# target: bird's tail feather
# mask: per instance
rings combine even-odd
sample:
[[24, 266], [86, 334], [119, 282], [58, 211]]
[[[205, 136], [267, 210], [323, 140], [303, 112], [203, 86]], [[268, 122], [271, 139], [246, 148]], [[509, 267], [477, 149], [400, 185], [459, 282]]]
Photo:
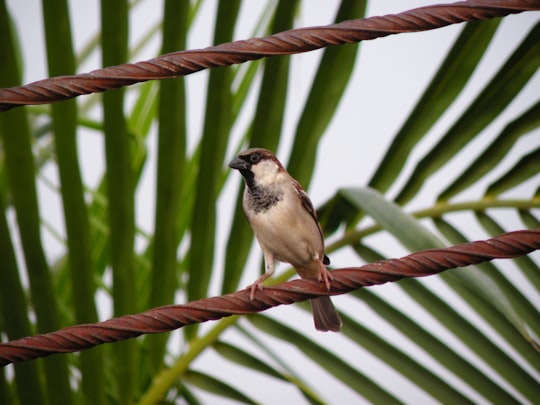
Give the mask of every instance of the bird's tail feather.
[[326, 296], [322, 296], [311, 300], [310, 300], [312, 308], [313, 316], [316, 329], [320, 331], [330, 331], [339, 332], [343, 324], [341, 317], [335, 308], [330, 298]]

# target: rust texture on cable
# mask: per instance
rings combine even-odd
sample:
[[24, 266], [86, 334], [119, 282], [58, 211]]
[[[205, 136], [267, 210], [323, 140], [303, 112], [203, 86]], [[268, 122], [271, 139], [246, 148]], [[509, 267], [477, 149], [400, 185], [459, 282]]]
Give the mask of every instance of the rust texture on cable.
[[202, 49], [176, 52], [168, 54], [146, 61], [109, 67], [77, 75], [56, 77], [42, 80], [22, 86], [0, 89], [0, 111], [8, 110], [17, 106], [43, 104], [69, 99], [81, 95], [101, 92], [150, 80], [167, 79], [190, 74], [208, 68], [232, 65], [271, 56], [295, 54], [319, 49], [333, 45], [340, 45], [378, 38], [399, 33], [425, 31], [463, 22], [488, 19], [531, 10], [540, 10], [540, 0], [471, 0], [451, 4], [427, 6], [392, 15], [378, 16], [347, 21], [326, 26], [294, 29], [266, 37], [236, 41]]
[[86, 324], [69, 327], [55, 332], [27, 337], [5, 343], [0, 345], [0, 366], [41, 357], [56, 353], [66, 353], [80, 351], [104, 343], [116, 342], [146, 334], [167, 332], [188, 325], [240, 314], [253, 314], [278, 305], [289, 304], [309, 299], [321, 295], [336, 295], [346, 293], [361, 287], [381, 284], [409, 277], [421, 277], [436, 274], [448, 269], [476, 264], [494, 259], [517, 257], [540, 249], [540, 229], [509, 232], [484, 241], [478, 241], [441, 249], [432, 249], [414, 253], [399, 259], [384, 260], [359, 267], [351, 267], [332, 271], [333, 278], [330, 291], [316, 280], [303, 280], [299, 279], [258, 290], [254, 299], [250, 301], [250, 291], [247, 289], [223, 296], [208, 298], [181, 305], [162, 306], [139, 314], [124, 316], [93, 324]]

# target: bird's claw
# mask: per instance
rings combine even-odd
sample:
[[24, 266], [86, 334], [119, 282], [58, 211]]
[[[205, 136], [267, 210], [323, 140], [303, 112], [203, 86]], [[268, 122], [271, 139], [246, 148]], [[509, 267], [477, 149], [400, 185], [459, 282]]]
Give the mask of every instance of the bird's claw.
[[263, 288], [262, 283], [272, 274], [265, 273], [260, 277], [252, 284], [247, 287], [247, 289], [250, 289], [250, 302], [254, 299], [256, 291], [259, 290], [263, 291]]
[[330, 280], [333, 280], [333, 276], [331, 274], [323, 264], [321, 263], [318, 279], [319, 282], [324, 282], [327, 289], [329, 291], [331, 287]]
[[255, 294], [258, 289], [262, 291], [263, 289], [262, 283], [258, 280], [246, 288], [248, 288], [250, 291], [250, 301], [253, 301]]

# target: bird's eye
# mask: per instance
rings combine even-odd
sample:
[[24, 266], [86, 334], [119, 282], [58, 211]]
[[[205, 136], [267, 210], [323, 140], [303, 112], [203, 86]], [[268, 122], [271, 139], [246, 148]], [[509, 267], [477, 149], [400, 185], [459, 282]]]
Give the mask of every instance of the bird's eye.
[[258, 153], [254, 153], [250, 155], [250, 162], [253, 164], [255, 164], [259, 162], [261, 158], [261, 157]]

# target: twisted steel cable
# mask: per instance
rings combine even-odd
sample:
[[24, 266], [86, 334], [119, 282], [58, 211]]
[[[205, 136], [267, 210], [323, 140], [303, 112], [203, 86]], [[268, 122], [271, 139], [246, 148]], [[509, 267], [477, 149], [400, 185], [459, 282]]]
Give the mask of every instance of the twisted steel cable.
[[435, 274], [451, 268], [467, 266], [496, 259], [517, 257], [531, 252], [540, 248], [540, 228], [506, 233], [484, 241], [478, 241], [441, 249], [432, 249], [414, 253], [399, 259], [384, 260], [359, 267], [344, 268], [332, 271], [333, 279], [330, 291], [326, 289], [322, 283], [308, 279], [298, 279], [275, 286], [269, 286], [257, 291], [255, 298], [251, 302], [249, 289], [222, 296], [203, 299], [182, 305], [171, 305], [155, 308], [139, 314], [124, 316], [93, 324], [86, 324], [69, 327], [55, 332], [27, 337], [9, 342], [0, 345], [0, 366], [41, 357], [56, 353], [64, 353], [80, 351], [104, 343], [116, 342], [146, 334], [168, 332], [186, 325], [218, 319], [237, 314], [253, 314], [278, 305], [289, 304], [309, 299], [321, 295], [338, 295], [363, 287], [381, 284], [407, 277], [421, 277]]
[[77, 75], [55, 77], [16, 87], [0, 89], [0, 111], [8, 110], [17, 106], [43, 104], [69, 99], [81, 95], [100, 92], [150, 80], [164, 79], [187, 75], [204, 69], [241, 63], [266, 57], [302, 53], [334, 45], [340, 45], [378, 38], [404, 32], [416, 32], [434, 29], [457, 23], [494, 18], [531, 10], [540, 10], [540, 0], [470, 0], [451, 4], [426, 6], [392, 15], [378, 16], [347, 21], [322, 27], [311, 27], [289, 30], [266, 37], [232, 42], [197, 50], [182, 51], [168, 54], [146, 61], [109, 67]]

